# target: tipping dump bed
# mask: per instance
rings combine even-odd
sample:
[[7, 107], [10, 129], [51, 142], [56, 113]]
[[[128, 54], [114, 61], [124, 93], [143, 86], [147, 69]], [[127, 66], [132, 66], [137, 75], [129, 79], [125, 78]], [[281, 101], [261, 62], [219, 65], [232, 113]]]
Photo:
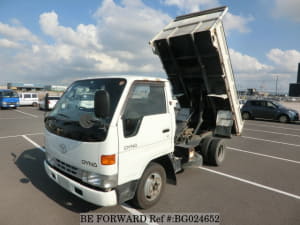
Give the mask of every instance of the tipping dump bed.
[[[240, 134], [242, 130], [243, 124], [241, 117], [234, 78], [222, 23], [222, 19], [227, 10], [227, 6], [177, 17], [176, 19], [169, 24], [159, 33], [150, 42], [155, 53], [159, 55], [161, 61], [173, 88], [173, 92], [177, 98], [182, 108], [189, 108], [197, 114], [201, 116], [202, 120], [196, 117], [192, 123], [201, 125], [200, 129], [215, 129], [216, 125], [217, 114], [219, 110], [231, 111], [233, 122], [232, 134]], [[199, 125], [194, 125], [195, 128]]]

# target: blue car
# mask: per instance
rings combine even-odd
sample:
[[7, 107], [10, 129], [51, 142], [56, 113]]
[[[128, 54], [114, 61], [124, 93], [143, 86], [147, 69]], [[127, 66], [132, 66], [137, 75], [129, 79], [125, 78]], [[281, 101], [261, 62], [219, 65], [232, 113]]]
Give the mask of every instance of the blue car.
[[242, 116], [244, 120], [247, 120], [256, 118], [274, 120], [284, 123], [291, 121], [295, 121], [299, 120], [299, 114], [296, 110], [290, 109], [287, 108], [278, 103], [279, 102], [268, 100], [248, 100], [241, 109]]
[[12, 90], [0, 89], [0, 105], [1, 109], [6, 108], [16, 108], [20, 105], [19, 98], [18, 93]]

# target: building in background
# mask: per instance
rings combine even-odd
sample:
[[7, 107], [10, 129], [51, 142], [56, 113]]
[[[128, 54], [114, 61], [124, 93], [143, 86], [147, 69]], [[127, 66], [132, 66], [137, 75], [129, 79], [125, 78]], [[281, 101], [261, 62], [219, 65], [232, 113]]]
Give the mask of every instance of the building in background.
[[300, 97], [300, 63], [298, 63], [298, 68], [297, 79], [297, 83], [291, 83], [289, 89], [289, 96], [294, 97]]
[[53, 85], [46, 85], [45, 88], [46, 91], [51, 91], [64, 92], [67, 88], [67, 86]]
[[23, 83], [7, 83], [7, 88], [9, 89], [13, 89], [13, 90], [26, 92], [27, 91], [43, 91], [44, 89], [44, 85], [39, 84]]
[[46, 91], [53, 92], [64, 92], [67, 88], [67, 86], [57, 85], [46, 85], [27, 83], [7, 83], [7, 89], [10, 89], [15, 90], [19, 92], [42, 92]]

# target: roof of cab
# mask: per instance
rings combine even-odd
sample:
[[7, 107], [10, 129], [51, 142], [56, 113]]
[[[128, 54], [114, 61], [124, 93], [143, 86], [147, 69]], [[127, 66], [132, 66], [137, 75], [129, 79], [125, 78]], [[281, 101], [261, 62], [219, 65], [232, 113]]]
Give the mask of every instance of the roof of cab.
[[98, 79], [117, 78], [126, 79], [128, 81], [132, 81], [130, 82], [137, 81], [158, 81], [165, 82], [169, 81], [165, 78], [157, 77], [144, 76], [128, 75], [115, 75], [111, 76], [98, 76], [90, 77], [83, 79], [79, 79], [82, 80]]

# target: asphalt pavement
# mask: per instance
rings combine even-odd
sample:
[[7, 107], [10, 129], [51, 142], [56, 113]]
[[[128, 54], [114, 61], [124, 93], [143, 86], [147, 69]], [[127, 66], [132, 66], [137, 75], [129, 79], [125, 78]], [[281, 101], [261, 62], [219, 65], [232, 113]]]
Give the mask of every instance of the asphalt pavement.
[[132, 209], [128, 204], [111, 207], [99, 207], [88, 203], [72, 195], [60, 187], [48, 178], [43, 168], [44, 152], [40, 150], [44, 146], [43, 129], [43, 118], [45, 112], [32, 107], [21, 107], [16, 110], [0, 110], [0, 175], [1, 179], [0, 192], [0, 225], [36, 225], [41, 224], [46, 225], [63, 224], [70, 225], [79, 224], [79, 214], [85, 212], [101, 214], [106, 213], [128, 213], [132, 214], [165, 213], [220, 213], [222, 225], [258, 225], [265, 224], [280, 225], [284, 224], [295, 225], [300, 224], [300, 123], [283, 124], [276, 122], [252, 120], [246, 121], [243, 135], [227, 141], [227, 154], [224, 164], [219, 167], [205, 166], [198, 168], [188, 169], [177, 175], [178, 181], [177, 186], [167, 185], [162, 198], [158, 204], [147, 210]]

